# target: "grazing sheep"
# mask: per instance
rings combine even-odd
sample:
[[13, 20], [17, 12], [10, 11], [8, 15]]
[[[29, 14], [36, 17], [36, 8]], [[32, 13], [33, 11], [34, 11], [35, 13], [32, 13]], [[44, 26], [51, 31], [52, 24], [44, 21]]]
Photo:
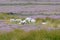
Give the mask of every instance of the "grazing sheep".
[[37, 21], [35, 19], [31, 19], [31, 22], [34, 23]]
[[32, 18], [29, 17], [24, 20], [28, 21], [30, 23]]
[[33, 23], [37, 22], [36, 21], [36, 20], [30, 17], [26, 17], [28, 18], [24, 19], [30, 23], [32, 22]]
[[23, 24], [27, 23], [26, 20], [22, 20], [24, 21], [20, 21], [19, 24]]
[[31, 23], [35, 23], [37, 21], [34, 19], [29, 17], [29, 18], [24, 19], [26, 20], [18, 19], [10, 19], [10, 22], [17, 22], [18, 20], [19, 24], [22, 24]]

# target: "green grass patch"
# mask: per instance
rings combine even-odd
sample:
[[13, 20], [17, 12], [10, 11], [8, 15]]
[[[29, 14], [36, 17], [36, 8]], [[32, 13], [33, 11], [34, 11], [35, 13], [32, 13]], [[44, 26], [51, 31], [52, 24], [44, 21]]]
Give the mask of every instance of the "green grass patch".
[[2, 34], [0, 36], [0, 40], [60, 40], [60, 30], [54, 30], [50, 31], [44, 30], [37, 30], [33, 31], [31, 30], [30, 32], [26, 32], [22, 30], [15, 30], [13, 31], [8, 33]]
[[0, 20], [8, 19], [15, 18], [20, 18], [16, 15], [9, 15], [6, 13], [0, 13]]

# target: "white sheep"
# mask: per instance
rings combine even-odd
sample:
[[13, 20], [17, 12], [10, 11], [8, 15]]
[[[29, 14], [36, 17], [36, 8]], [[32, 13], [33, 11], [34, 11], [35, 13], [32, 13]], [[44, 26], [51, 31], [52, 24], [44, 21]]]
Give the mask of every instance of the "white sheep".
[[26, 17], [28, 18], [24, 19], [30, 23], [32, 18], [30, 17]]
[[30, 23], [32, 22], [33, 23], [37, 22], [36, 21], [36, 20], [30, 17], [26, 17], [28, 18], [24, 19]]
[[35, 19], [31, 19], [31, 22], [34, 23], [37, 21]]
[[31, 23], [35, 23], [36, 21], [36, 20], [30, 17], [26, 18], [25, 20], [19, 19], [10, 19], [10, 22], [14, 22], [18, 21], [20, 25], [21, 24], [26, 24], [27, 22]]
[[20, 21], [19, 24], [23, 24], [27, 23], [26, 20], [22, 20], [24, 21]]

